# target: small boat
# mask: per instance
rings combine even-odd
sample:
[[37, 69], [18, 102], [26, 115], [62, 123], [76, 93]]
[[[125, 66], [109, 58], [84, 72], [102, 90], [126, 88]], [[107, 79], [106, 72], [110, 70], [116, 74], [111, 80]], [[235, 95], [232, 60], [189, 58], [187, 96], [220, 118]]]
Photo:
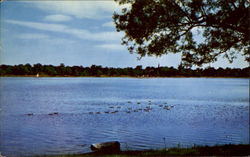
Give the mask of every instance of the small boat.
[[37, 72], [36, 77], [39, 77], [39, 73], [38, 74]]
[[115, 152], [120, 151], [120, 143], [117, 141], [112, 141], [108, 142], [100, 143], [92, 144], [90, 147], [92, 151], [96, 151], [101, 152], [99, 151], [104, 152]]

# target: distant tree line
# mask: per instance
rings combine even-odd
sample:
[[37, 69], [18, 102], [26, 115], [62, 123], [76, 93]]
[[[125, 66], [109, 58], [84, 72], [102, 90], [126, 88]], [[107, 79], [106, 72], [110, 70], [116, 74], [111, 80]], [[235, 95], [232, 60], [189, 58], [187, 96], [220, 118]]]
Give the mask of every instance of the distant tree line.
[[120, 76], [143, 77], [179, 77], [177, 76], [184, 77], [250, 77], [250, 67], [245, 68], [241, 69], [237, 68], [225, 68], [227, 69], [220, 68], [216, 69], [212, 67], [210, 67], [203, 69], [199, 68], [195, 69], [191, 69], [185, 68], [181, 64], [178, 68], [170, 67], [150, 67], [142, 68], [141, 64], [133, 68], [131, 67], [123, 68], [102, 67], [102, 66], [93, 65], [89, 67], [77, 66], [65, 66], [63, 63], [58, 66], [50, 65], [43, 65], [38, 63], [33, 65], [27, 64], [24, 65], [22, 64], [11, 66], [13, 65], [0, 65], [0, 76], [30, 76], [39, 74], [41, 76], [93, 76], [97, 77], [106, 76], [113, 77]]

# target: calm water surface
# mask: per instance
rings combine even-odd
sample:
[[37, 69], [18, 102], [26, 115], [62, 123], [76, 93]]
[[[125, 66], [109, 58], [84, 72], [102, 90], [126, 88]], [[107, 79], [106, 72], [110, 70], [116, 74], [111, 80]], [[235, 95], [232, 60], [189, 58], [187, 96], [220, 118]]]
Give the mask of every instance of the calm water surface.
[[[1, 154], [9, 156], [22, 156], [48, 154], [67, 154], [91, 152], [89, 148], [90, 144], [114, 140], [120, 141], [123, 150], [132, 149], [153, 149], [178, 146], [189, 147], [194, 145], [237, 144], [249, 144], [249, 79], [186, 78], [153, 78], [147, 79], [125, 78], [8, 78], [0, 78], [0, 150]], [[58, 112], [58, 114], [50, 115], [48, 114]]]

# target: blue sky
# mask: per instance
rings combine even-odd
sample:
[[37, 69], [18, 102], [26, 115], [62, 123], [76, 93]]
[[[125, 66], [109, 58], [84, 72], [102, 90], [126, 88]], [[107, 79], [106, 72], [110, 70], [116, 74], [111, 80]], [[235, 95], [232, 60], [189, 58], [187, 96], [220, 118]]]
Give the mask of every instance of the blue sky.
[[[151, 66], [172, 66], [177, 67], [180, 62], [180, 54], [175, 55], [171, 54], [165, 55], [161, 57], [145, 57], [137, 61], [137, 54], [131, 54], [127, 51], [126, 47], [120, 44], [123, 36], [122, 32], [116, 32], [115, 27], [112, 21], [112, 15], [114, 11], [118, 11], [122, 8], [112, 1], [5, 1], [1, 3], [1, 31], [0, 64], [7, 64], [11, 65], [28, 63], [33, 64], [37, 63], [58, 65], [63, 62], [66, 65], [77, 65], [90, 66], [94, 64], [111, 67], [135, 67], [136, 65]], [[239, 56], [237, 60], [233, 64], [229, 64], [227, 60], [222, 58], [217, 62], [209, 65], [216, 67], [236, 67], [240, 68], [248, 66], [243, 57]]]

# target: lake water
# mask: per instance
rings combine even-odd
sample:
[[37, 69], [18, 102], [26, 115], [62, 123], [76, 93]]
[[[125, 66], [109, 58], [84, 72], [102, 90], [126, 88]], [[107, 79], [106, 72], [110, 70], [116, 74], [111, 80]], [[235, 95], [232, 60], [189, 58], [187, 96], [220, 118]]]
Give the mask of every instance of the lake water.
[[[0, 79], [0, 151], [2, 155], [13, 156], [42, 155], [40, 154], [69, 154], [90, 152], [89, 144], [115, 140], [121, 142], [122, 150], [133, 149], [152, 149], [181, 146], [182, 147], [190, 147], [194, 145], [239, 144], [249, 144], [249, 79], [199, 78], [151, 78], [147, 79], [127, 78], [17, 78], [6, 77]], [[48, 115], [57, 111], [57, 114]]]

